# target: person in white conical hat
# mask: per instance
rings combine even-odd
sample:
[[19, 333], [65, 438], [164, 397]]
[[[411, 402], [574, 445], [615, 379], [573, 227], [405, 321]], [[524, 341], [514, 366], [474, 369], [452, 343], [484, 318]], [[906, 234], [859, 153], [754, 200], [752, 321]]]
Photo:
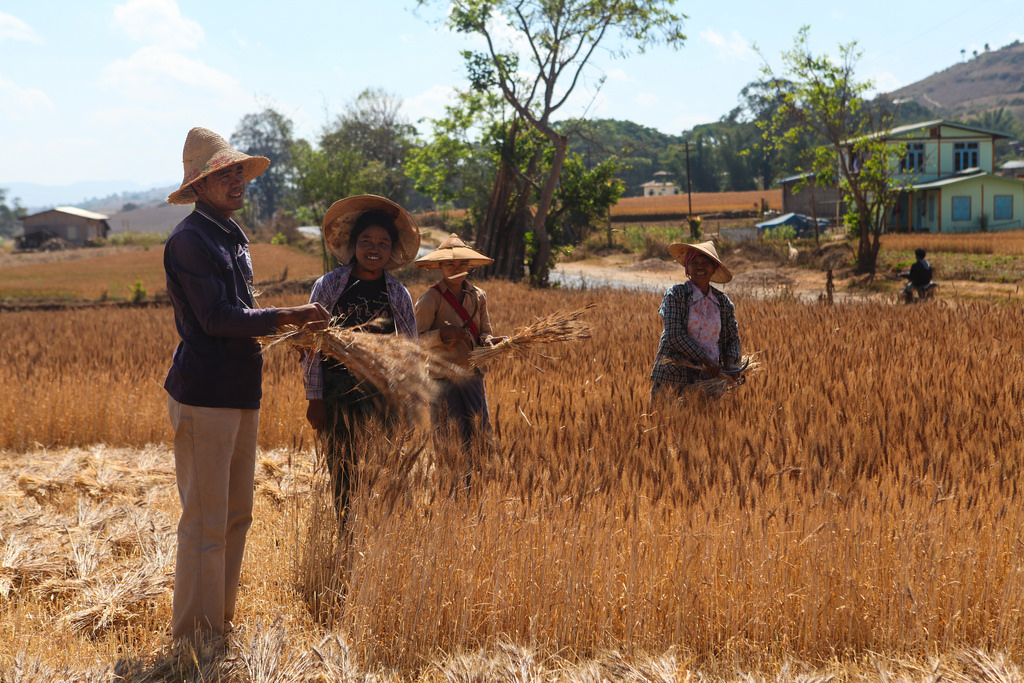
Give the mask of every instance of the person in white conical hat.
[[[469, 353], [476, 347], [494, 344], [504, 339], [493, 335], [485, 291], [467, 280], [470, 270], [493, 263], [493, 259], [469, 247], [457, 234], [453, 233], [432, 252], [417, 259], [414, 263], [418, 269], [440, 270], [441, 278], [421, 296], [415, 305], [417, 326], [422, 342], [447, 361], [469, 369]], [[489, 431], [488, 409], [482, 373], [473, 367], [470, 378], [454, 380], [441, 377], [435, 378], [441, 385], [438, 399], [432, 411], [436, 429], [442, 432], [454, 428], [467, 449], [476, 433]]]
[[244, 205], [246, 184], [269, 167], [269, 159], [240, 153], [213, 131], [197, 127], [188, 132], [183, 151], [184, 176], [181, 186], [166, 199], [171, 204], [195, 204], [195, 210], [173, 229], [165, 244], [163, 254], [167, 289], [180, 339], [165, 380], [174, 446], [176, 481], [182, 508], [178, 526], [171, 637], [198, 645], [221, 637], [234, 616], [245, 541], [252, 519], [254, 468], [262, 384], [262, 357], [257, 337], [274, 334], [282, 325], [325, 324], [330, 315], [318, 304], [284, 308], [256, 308], [253, 290], [253, 274], [247, 236], [231, 216]]
[[687, 387], [702, 379], [717, 377], [724, 369], [732, 371], [738, 368], [741, 358], [741, 346], [733, 303], [725, 293], [711, 286], [711, 282], [724, 284], [732, 280], [732, 275], [719, 257], [712, 241], [697, 244], [675, 243], [669, 245], [670, 254], [683, 266], [689, 279], [684, 283], [675, 285], [666, 292], [659, 310], [664, 326], [651, 376], [652, 386], [651, 400], [663, 395], [680, 396]]
[[[408, 265], [414, 259], [420, 245], [420, 233], [411, 215], [397, 203], [377, 195], [356, 195], [335, 202], [324, 217], [321, 230], [325, 244], [341, 265], [319, 278], [313, 285], [310, 300], [321, 304], [331, 313], [334, 324], [347, 328], [356, 327], [368, 332], [418, 337], [411, 294], [390, 272]], [[332, 480], [336, 508], [341, 524], [347, 526], [350, 494], [354, 483], [353, 476], [362, 451], [361, 433], [370, 422], [379, 420], [387, 427], [396, 423], [378, 387], [359, 379], [341, 363], [329, 362], [318, 352], [305, 355], [302, 365], [307, 402], [307, 420], [324, 440], [326, 464]]]

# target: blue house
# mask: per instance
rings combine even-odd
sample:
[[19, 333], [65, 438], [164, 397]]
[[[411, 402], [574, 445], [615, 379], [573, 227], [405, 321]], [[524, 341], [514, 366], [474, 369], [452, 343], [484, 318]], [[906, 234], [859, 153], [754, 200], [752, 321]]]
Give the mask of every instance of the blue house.
[[1009, 137], [1004, 134], [954, 122], [935, 120], [895, 128], [885, 134], [886, 143], [904, 145], [905, 153], [900, 162], [899, 176], [910, 183], [907, 191], [900, 193], [889, 221], [889, 230], [954, 233], [1021, 229], [1024, 225], [1024, 180], [994, 174], [994, 143], [996, 139]]

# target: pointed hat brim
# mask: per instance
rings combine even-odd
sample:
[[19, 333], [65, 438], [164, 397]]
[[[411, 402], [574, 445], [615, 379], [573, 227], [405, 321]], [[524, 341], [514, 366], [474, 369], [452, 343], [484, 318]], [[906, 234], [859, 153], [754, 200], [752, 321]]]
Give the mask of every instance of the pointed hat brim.
[[439, 269], [442, 263], [450, 261], [467, 261], [467, 269], [489, 265], [493, 263], [493, 259], [471, 248], [455, 233], [451, 233], [434, 251], [415, 260], [416, 269]]
[[728, 269], [722, 262], [718, 255], [713, 242], [707, 241], [695, 244], [683, 243], [673, 243], [669, 245], [669, 252], [680, 264], [685, 266], [685, 262], [687, 255], [691, 252], [698, 252], [708, 257], [718, 265], [711, 277], [711, 282], [723, 284], [731, 281], [733, 277], [731, 273]]

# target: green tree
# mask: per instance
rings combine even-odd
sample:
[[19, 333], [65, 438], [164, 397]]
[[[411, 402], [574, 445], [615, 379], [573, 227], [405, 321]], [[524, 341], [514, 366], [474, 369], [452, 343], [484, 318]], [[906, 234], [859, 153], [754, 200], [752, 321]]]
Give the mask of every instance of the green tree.
[[229, 141], [237, 149], [247, 154], [268, 157], [271, 163], [265, 172], [249, 183], [247, 191], [249, 198], [246, 207], [247, 217], [255, 222], [267, 220], [286, 203], [293, 171], [292, 147], [294, 143], [292, 121], [273, 108], [268, 107], [261, 112], [244, 116]]
[[16, 197], [13, 202], [13, 206], [8, 206], [7, 201], [7, 196], [8, 190], [5, 188], [0, 188], [0, 237], [12, 238], [19, 234], [22, 229], [21, 222], [28, 212], [20, 204], [20, 200]]
[[409, 150], [405, 166], [407, 175], [414, 181], [416, 190], [438, 204], [447, 204], [469, 209], [475, 224], [480, 225], [485, 217], [489, 197], [499, 159], [501, 145], [495, 141], [495, 135], [501, 135], [505, 108], [503, 99], [493, 94], [469, 92], [457, 92], [455, 104], [446, 105], [444, 117], [428, 120], [432, 135]]
[[826, 143], [815, 148], [807, 160], [808, 170], [815, 174], [820, 185], [838, 181], [850, 208], [846, 226], [858, 239], [856, 271], [862, 273], [874, 273], [880, 244], [879, 238], [886, 225], [886, 217], [902, 186], [897, 179], [898, 160], [904, 154], [900, 146], [886, 144], [883, 133], [892, 126], [892, 111], [883, 106], [873, 106], [863, 98], [872, 86], [870, 81], [860, 82], [855, 79], [854, 69], [860, 55], [854, 42], [839, 46], [839, 61], [811, 53], [808, 43], [809, 28], [805, 26], [797, 33], [794, 48], [782, 54], [786, 70], [785, 79], [778, 79], [767, 64], [762, 69], [769, 83], [790, 82], [791, 90], [778, 89], [779, 106], [770, 122], [763, 124], [765, 138], [776, 150], [795, 143], [801, 135], [817, 136]]
[[416, 129], [401, 115], [401, 101], [378, 89], [366, 89], [338, 116], [332, 129], [324, 135], [324, 145], [338, 149], [345, 148], [358, 151], [368, 166], [365, 176], [369, 183], [366, 191], [385, 196], [403, 205], [408, 201], [411, 184], [404, 171], [406, 158], [416, 136]]
[[[546, 222], [561, 175], [571, 132], [557, 129], [552, 118], [573, 93], [595, 51], [600, 48], [625, 57], [632, 45], [641, 51], [648, 45], [661, 42], [674, 46], [681, 45], [685, 37], [682, 32], [682, 15], [671, 12], [675, 0], [455, 0], [449, 7], [449, 24], [458, 32], [481, 36], [487, 49], [478, 53], [464, 52], [472, 86], [480, 92], [496, 88], [516, 113], [521, 125], [540, 133], [553, 148], [549, 163], [542, 163], [535, 157], [530, 157], [529, 166], [517, 170], [526, 175], [537, 173], [529, 182], [535, 187], [536, 200], [531, 225], [536, 252], [530, 262], [531, 280], [540, 286], [547, 285], [552, 253]], [[506, 28], [524, 44], [531, 71], [520, 65], [519, 55], [498, 44], [497, 38]], [[498, 172], [495, 182], [510, 182], [510, 173]], [[507, 195], [509, 190], [496, 188], [495, 195]], [[497, 202], [494, 210], [505, 210], [501, 202]]]
[[569, 155], [565, 161], [554, 207], [548, 217], [548, 227], [554, 243], [559, 246], [579, 243], [586, 239], [590, 231], [598, 221], [607, 222], [609, 208], [618, 202], [625, 189], [623, 182], [615, 177], [619, 165], [614, 158], [607, 159], [591, 169], [587, 169], [580, 155]]

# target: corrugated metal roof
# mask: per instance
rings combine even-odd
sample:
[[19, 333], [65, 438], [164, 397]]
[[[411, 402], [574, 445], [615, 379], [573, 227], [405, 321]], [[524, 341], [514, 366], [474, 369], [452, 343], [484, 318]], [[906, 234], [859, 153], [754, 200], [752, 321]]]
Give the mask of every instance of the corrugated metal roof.
[[979, 169], [971, 169], [971, 170], [954, 175], [927, 182], [911, 185], [913, 190], [938, 188], [987, 176], [996, 177]]
[[108, 220], [109, 216], [71, 206], [59, 206], [52, 209], [52, 210], [94, 220]]
[[936, 126], [942, 126], [951, 127], [963, 130], [991, 135], [995, 137], [1001, 137], [1006, 138], [1010, 136], [1007, 134], [979, 127], [942, 119], [935, 120], [901, 126], [891, 129], [881, 135], [888, 137], [895, 136], [907, 132], [915, 131]]

